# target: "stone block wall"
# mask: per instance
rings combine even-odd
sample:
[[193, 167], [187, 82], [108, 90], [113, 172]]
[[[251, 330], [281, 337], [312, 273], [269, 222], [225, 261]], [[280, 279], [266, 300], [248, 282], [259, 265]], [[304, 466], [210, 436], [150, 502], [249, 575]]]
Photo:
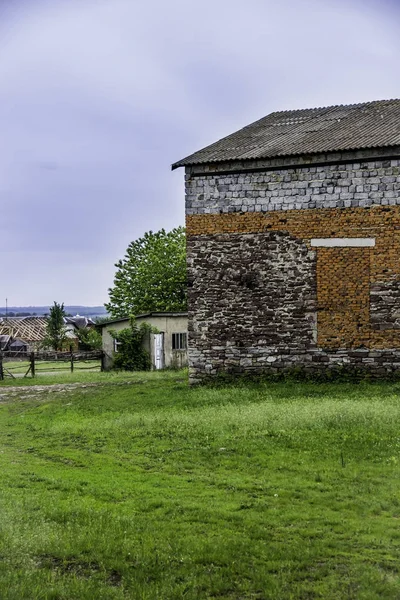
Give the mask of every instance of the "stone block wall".
[[[256, 164], [254, 172], [229, 172], [229, 167], [222, 173], [188, 169], [186, 177], [189, 301], [189, 359], [191, 380], [196, 381], [223, 372], [273, 372], [299, 365], [313, 371], [341, 364], [357, 365], [379, 377], [400, 368], [400, 159], [371, 160], [365, 162], [280, 167], [275, 170], [260, 171]], [[373, 244], [360, 247], [314, 247], [312, 240], [368, 238]]]
[[281, 211], [305, 209], [365, 207], [376, 205], [400, 205], [398, 191], [400, 187], [400, 159], [386, 159], [340, 164], [329, 164], [296, 168], [292, 167], [277, 168], [276, 170], [258, 171], [258, 162], [254, 161], [253, 172], [233, 172], [193, 174], [190, 170], [186, 175], [186, 214], [216, 214], [220, 213]]

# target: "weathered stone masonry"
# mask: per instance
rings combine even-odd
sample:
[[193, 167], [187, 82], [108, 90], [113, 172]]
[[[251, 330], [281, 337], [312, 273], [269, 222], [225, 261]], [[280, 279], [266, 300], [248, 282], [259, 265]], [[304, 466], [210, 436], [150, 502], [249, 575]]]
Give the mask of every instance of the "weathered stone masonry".
[[[387, 159], [344, 164], [328, 164], [317, 166], [294, 168], [287, 167], [261, 172], [230, 172], [222, 174], [197, 174], [194, 169], [186, 174], [186, 214], [210, 214], [244, 212], [260, 212], [302, 209], [366, 207], [376, 205], [400, 205], [400, 198], [398, 192], [400, 185], [400, 161]], [[255, 161], [246, 168], [257, 169], [261, 161]]]
[[[340, 364], [352, 364], [379, 376], [400, 369], [400, 160], [388, 158], [343, 162], [336, 156], [336, 163], [327, 162], [318, 166], [266, 164], [266, 161], [247, 162], [248, 173], [234, 163], [208, 167], [197, 165], [186, 169], [186, 201], [188, 246], [190, 371], [192, 382], [220, 372], [273, 372], [299, 365], [314, 370]], [[317, 238], [367, 238], [374, 241], [370, 246], [314, 247], [311, 241]]]

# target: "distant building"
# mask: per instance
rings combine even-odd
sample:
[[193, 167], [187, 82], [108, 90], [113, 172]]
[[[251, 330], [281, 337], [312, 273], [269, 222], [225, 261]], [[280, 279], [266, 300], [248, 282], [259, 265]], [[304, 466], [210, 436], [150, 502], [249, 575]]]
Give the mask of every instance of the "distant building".
[[71, 325], [76, 329], [94, 328], [95, 327], [95, 323], [92, 319], [85, 316], [77, 315], [70, 317], [65, 317], [64, 321], [67, 326]]
[[[153, 312], [139, 315], [135, 319], [138, 324], [147, 323], [157, 329], [158, 333], [154, 334], [150, 334], [145, 338], [144, 346], [150, 354], [153, 369], [174, 368], [180, 368], [187, 365], [187, 313], [181, 312], [177, 313], [173, 312]], [[96, 326], [102, 333], [102, 348], [105, 354], [105, 369], [111, 369], [113, 362], [113, 358], [118, 349], [116, 342], [110, 334], [110, 330], [119, 331], [130, 327], [130, 318], [122, 318], [108, 321]]]
[[[30, 316], [28, 317], [9, 317], [0, 319], [0, 339], [5, 336], [9, 338], [3, 349], [4, 351], [21, 352], [19, 353], [36, 351], [42, 348], [43, 342], [46, 337], [46, 331], [48, 318], [37, 316]], [[78, 347], [78, 339], [75, 332], [75, 327], [71, 325], [71, 329], [67, 331], [67, 337], [69, 338], [71, 346], [75, 349]]]
[[7, 351], [20, 352], [33, 351], [38, 349], [45, 338], [46, 333], [47, 319], [44, 317], [10, 317], [0, 319], [0, 336], [8, 336], [9, 340], [6, 349]]
[[5, 351], [7, 350], [9, 345], [12, 341], [12, 337], [10, 335], [4, 334], [0, 334], [0, 351]]

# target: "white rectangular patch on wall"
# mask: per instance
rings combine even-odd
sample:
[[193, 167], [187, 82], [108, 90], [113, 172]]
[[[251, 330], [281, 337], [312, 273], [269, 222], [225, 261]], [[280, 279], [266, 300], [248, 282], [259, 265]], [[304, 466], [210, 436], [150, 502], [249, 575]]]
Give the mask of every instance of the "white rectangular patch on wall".
[[375, 247], [375, 238], [312, 238], [311, 241], [311, 246], [314, 247]]

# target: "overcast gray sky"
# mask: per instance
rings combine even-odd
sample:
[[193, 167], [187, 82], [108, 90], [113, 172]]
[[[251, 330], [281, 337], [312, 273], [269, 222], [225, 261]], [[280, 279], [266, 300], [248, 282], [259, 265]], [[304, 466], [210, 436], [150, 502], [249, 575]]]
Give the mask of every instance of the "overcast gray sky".
[[275, 110], [310, 107], [400, 97], [400, 17], [397, 0], [245, 0], [21, 0], [0, 0], [0, 254], [1, 260], [0, 305], [31, 305], [51, 304], [54, 300], [71, 304], [103, 304], [115, 272], [114, 263], [123, 256], [128, 243], [148, 230], [169, 229], [184, 223], [183, 169], [170, 172], [171, 163]]

